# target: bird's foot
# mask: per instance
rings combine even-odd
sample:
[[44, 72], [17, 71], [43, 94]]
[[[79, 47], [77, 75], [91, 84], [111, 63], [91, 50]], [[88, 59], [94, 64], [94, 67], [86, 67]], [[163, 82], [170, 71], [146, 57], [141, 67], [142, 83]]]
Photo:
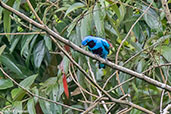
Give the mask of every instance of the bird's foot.
[[94, 54], [95, 58], [99, 58], [100, 56], [96, 54]]
[[109, 63], [108, 59], [106, 57], [105, 62], [108, 63]]

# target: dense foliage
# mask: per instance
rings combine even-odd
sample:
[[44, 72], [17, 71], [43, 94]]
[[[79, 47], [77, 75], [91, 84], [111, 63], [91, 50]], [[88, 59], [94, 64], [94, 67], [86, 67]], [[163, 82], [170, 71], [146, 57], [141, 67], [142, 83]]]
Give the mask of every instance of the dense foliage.
[[[171, 29], [165, 14], [161, 1], [156, 0], [152, 3], [150, 8], [146, 10], [153, 0], [142, 0], [138, 1], [132, 0], [53, 0], [29, 0], [35, 12], [31, 8], [27, 0], [2, 0], [3, 2], [24, 14], [30, 18], [40, 23], [40, 21], [35, 14], [36, 13], [44, 24], [65, 38], [71, 41], [75, 44], [81, 47], [81, 42], [84, 37], [88, 35], [101, 37], [107, 39], [111, 44], [108, 60], [115, 63], [117, 50], [124, 38], [127, 38], [120, 50], [117, 58], [118, 64], [137, 72], [142, 73], [160, 82], [171, 85], [171, 70], [169, 66], [171, 62]], [[79, 113], [81, 112], [64, 106], [53, 103], [58, 102], [74, 107], [78, 109], [85, 110], [96, 102], [100, 102], [92, 108], [90, 112], [95, 113], [106, 113], [105, 105], [108, 109], [114, 104], [104, 96], [104, 101], [99, 100], [98, 97], [103, 95], [91, 82], [86, 79], [84, 75], [61, 51], [51, 39], [48, 34], [44, 31], [5, 9], [0, 6], [0, 66], [14, 81], [6, 77], [4, 73], [0, 70], [0, 110], [3, 112], [21, 112], [25, 111], [30, 114], [39, 113], [51, 114], [74, 113]], [[164, 109], [170, 102], [171, 96], [168, 92], [144, 81], [122, 72], [119, 72], [119, 77], [120, 83], [128, 81], [122, 85], [124, 92], [120, 88], [116, 88], [110, 91], [109, 90], [117, 86], [118, 82], [115, 73], [116, 69], [111, 68], [107, 66], [103, 69], [98, 69], [98, 62], [78, 52], [64, 44], [59, 43], [79, 65], [86, 71], [88, 75], [114, 98], [119, 99], [125, 94], [126, 96], [123, 100], [127, 100], [131, 102], [155, 113], [160, 113], [161, 108]], [[141, 110], [117, 103], [111, 108], [110, 112], [114, 114], [124, 109], [130, 108], [129, 114], [141, 114]], [[43, 99], [31, 95], [26, 91], [15, 84], [18, 83], [27, 90], [29, 90], [35, 95], [50, 99], [54, 102]], [[64, 90], [63, 83], [67, 76], [69, 98]], [[139, 17], [143, 14], [142, 18]], [[133, 24], [136, 22], [135, 27]], [[168, 4], [171, 2], [168, 0]], [[102, 104], [103, 102], [107, 105]]]

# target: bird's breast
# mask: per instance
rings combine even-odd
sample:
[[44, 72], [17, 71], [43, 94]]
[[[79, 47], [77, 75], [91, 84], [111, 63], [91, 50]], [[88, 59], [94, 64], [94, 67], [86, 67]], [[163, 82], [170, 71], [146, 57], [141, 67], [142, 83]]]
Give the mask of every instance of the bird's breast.
[[103, 51], [102, 47], [100, 47], [91, 51], [95, 54], [98, 54], [100, 57], [102, 55]]

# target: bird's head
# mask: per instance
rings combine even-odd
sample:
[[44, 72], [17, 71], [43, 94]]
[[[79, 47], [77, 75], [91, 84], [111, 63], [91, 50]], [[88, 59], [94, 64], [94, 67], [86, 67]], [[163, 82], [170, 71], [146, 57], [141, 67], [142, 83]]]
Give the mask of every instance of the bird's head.
[[89, 42], [92, 40], [92, 36], [87, 36], [83, 39], [82, 44], [84, 46], [86, 46], [88, 43]]

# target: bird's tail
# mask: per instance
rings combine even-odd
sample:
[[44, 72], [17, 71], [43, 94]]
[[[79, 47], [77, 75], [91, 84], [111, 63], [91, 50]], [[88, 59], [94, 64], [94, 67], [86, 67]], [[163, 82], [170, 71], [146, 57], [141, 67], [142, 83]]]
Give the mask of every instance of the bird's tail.
[[99, 68], [102, 69], [100, 68], [105, 68], [105, 65], [103, 63], [99, 63]]

